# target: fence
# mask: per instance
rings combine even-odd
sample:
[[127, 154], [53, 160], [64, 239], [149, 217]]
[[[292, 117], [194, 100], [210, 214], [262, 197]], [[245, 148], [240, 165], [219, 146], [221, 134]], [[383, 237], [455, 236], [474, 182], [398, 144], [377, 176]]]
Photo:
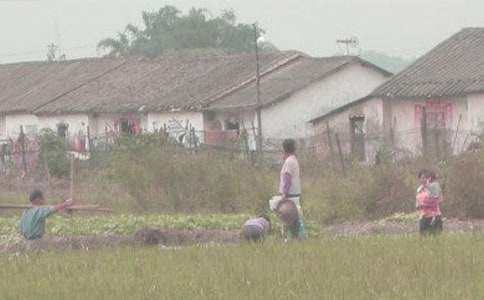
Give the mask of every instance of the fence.
[[[433, 130], [417, 128], [396, 132], [392, 131], [386, 134], [377, 131], [363, 132], [358, 135], [345, 131], [339, 131], [328, 126], [323, 130], [311, 137], [298, 140], [298, 151], [300, 156], [310, 164], [316, 161], [328, 164], [346, 173], [348, 161], [359, 161], [367, 163], [378, 163], [384, 158], [397, 159], [407, 156], [423, 154], [441, 159], [453, 154], [480, 148], [480, 134], [472, 131], [458, 130]], [[150, 134], [158, 137], [165, 142], [179, 147], [180, 151], [220, 153], [235, 158], [256, 162], [257, 156], [254, 138], [246, 134], [235, 131], [197, 131], [192, 128], [178, 132], [169, 132], [162, 130]], [[22, 177], [32, 173], [38, 168], [37, 164], [42, 153], [40, 136], [26, 136], [22, 130], [17, 138], [0, 140], [0, 174], [6, 175], [14, 172], [19, 173]], [[89, 160], [97, 154], [120, 150], [117, 146], [125, 135], [113, 133], [107, 133], [101, 136], [90, 136], [89, 131], [84, 135], [79, 135], [63, 139], [66, 151], [70, 152], [81, 160]], [[280, 146], [283, 140], [273, 139], [264, 141], [263, 160], [268, 163], [279, 163], [281, 159], [281, 151]]]

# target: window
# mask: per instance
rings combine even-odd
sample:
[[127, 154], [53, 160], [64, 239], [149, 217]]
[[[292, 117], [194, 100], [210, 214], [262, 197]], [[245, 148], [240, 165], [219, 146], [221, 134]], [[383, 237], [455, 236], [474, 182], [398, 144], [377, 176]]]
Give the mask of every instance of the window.
[[235, 121], [225, 121], [225, 130], [230, 131], [236, 131], [238, 135], [240, 131], [240, 126], [239, 122]]
[[68, 134], [68, 129], [69, 125], [65, 123], [60, 123], [58, 124], [57, 125], [57, 133], [58, 137], [66, 138]]

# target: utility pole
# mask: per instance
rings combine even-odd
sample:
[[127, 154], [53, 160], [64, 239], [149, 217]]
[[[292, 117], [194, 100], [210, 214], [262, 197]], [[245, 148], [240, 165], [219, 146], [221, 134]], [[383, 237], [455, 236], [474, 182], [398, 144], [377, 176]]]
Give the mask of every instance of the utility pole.
[[262, 159], [263, 155], [263, 147], [262, 126], [261, 113], [262, 107], [260, 95], [260, 71], [259, 50], [258, 46], [259, 34], [259, 29], [257, 23], [253, 23], [254, 31], [255, 44], [256, 66], [256, 87], [257, 107], [256, 105], [257, 122], [258, 126], [257, 127], [257, 149], [259, 153], [259, 158]]

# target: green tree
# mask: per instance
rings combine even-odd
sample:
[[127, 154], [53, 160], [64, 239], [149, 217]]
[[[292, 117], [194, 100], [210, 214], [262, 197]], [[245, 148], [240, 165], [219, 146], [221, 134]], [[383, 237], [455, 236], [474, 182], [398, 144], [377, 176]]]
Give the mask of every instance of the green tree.
[[40, 160], [38, 166], [40, 174], [44, 174], [47, 170], [46, 171], [46, 167], [51, 176], [58, 177], [64, 177], [69, 175], [70, 167], [68, 156], [68, 147], [67, 143], [65, 139], [57, 136], [55, 132], [49, 129], [42, 129], [39, 136], [40, 147], [41, 151], [40, 156]]
[[[105, 51], [107, 55], [116, 56], [136, 55], [155, 56], [169, 52], [189, 51], [225, 53], [244, 52], [252, 52], [254, 45], [254, 34], [252, 25], [248, 24], [237, 23], [236, 14], [231, 10], [225, 11], [218, 16], [210, 17], [210, 13], [207, 9], [193, 8], [186, 14], [182, 14], [176, 7], [166, 6], [155, 12], [142, 12], [143, 26], [140, 28], [130, 24], [114, 38], [108, 38], [99, 42], [98, 50]], [[276, 46], [268, 44], [263, 46], [261, 51], [272, 52], [277, 51]]]
[[379, 52], [371, 50], [365, 51], [361, 54], [361, 57], [369, 61], [374, 64], [379, 66], [391, 72], [396, 73], [400, 72], [415, 60], [415, 58], [408, 59], [396, 56], [391, 56], [384, 53]]

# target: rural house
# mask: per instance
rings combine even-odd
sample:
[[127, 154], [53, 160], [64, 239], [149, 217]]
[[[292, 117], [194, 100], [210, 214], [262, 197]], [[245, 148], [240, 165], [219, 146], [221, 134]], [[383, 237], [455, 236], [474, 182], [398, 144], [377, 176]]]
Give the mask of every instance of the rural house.
[[[255, 60], [253, 55], [202, 56], [190, 55], [172, 55], [153, 59], [136, 57], [118, 58], [84, 59], [50, 63], [46, 62], [34, 62], [0, 65], [0, 136], [4, 138], [16, 138], [22, 128], [27, 135], [35, 135], [41, 128], [50, 128], [62, 136], [83, 136], [98, 137], [122, 131], [129, 133], [150, 132], [165, 130], [181, 141], [188, 131], [195, 132], [200, 141], [219, 143], [227, 136], [232, 137], [239, 134], [242, 126], [256, 128], [254, 110], [256, 101], [255, 86]], [[310, 135], [306, 122], [318, 114], [350, 102], [365, 95], [388, 78], [389, 73], [357, 57], [312, 58], [298, 52], [282, 52], [260, 55], [264, 137], [276, 139], [286, 137], [306, 137]], [[248, 130], [249, 135], [256, 131]]]
[[[295, 54], [285, 60], [281, 61], [262, 72], [260, 81], [261, 99], [262, 108], [261, 113], [263, 137], [268, 140], [278, 140], [287, 138], [308, 139], [313, 133], [308, 121], [320, 114], [349, 103], [370, 93], [374, 88], [388, 79], [391, 74], [357, 57], [347, 56], [341, 56], [322, 58], [316, 58]], [[209, 104], [205, 108], [205, 123], [207, 128], [215, 127], [229, 129], [243, 127], [250, 132], [252, 128], [257, 128], [256, 111], [257, 106], [256, 79], [249, 81], [209, 100]]]
[[369, 95], [315, 118], [311, 122], [317, 135], [315, 142], [322, 156], [331, 154], [336, 134], [339, 139], [344, 153], [351, 153], [361, 160], [372, 161], [383, 145], [390, 146], [399, 153], [415, 154], [423, 152], [438, 155], [461, 152], [471, 147], [484, 128], [484, 28], [466, 28], [444, 41], [407, 68], [377, 88]]

